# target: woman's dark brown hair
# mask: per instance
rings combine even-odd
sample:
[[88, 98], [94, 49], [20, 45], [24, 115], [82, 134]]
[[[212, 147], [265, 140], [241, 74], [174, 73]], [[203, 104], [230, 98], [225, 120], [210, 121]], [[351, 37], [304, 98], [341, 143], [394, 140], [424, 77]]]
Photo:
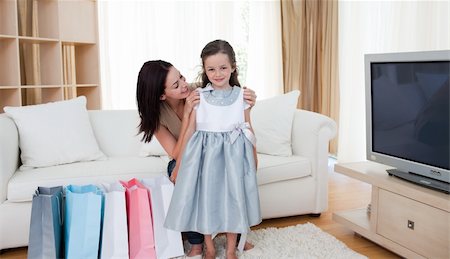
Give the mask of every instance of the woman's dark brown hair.
[[238, 70], [236, 64], [236, 60], [235, 53], [231, 45], [227, 41], [221, 40], [214, 40], [216, 41], [209, 42], [203, 49], [201, 53], [202, 65], [202, 72], [200, 73], [201, 87], [205, 87], [210, 81], [207, 76], [204, 68], [205, 66], [204, 62], [207, 57], [220, 53], [226, 54], [228, 57], [232, 67], [232, 68], [236, 69], [232, 72], [229, 83], [232, 86], [241, 86], [238, 80]]
[[138, 77], [137, 84], [136, 96], [139, 116], [141, 120], [139, 126], [139, 133], [144, 132], [142, 140], [145, 142], [150, 142], [155, 131], [159, 128], [160, 122], [160, 105], [162, 101], [160, 98], [164, 93], [165, 89], [165, 84], [167, 75], [170, 69], [173, 65], [168, 62], [160, 60], [153, 60], [144, 63], [140, 70]]

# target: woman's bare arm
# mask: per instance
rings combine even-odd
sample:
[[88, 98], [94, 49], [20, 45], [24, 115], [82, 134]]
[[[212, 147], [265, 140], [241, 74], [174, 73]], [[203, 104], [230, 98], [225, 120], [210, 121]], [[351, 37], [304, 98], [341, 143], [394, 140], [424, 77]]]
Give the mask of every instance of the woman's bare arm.
[[160, 127], [154, 134], [162, 146], [169, 156], [175, 159], [179, 156], [183, 141], [186, 135], [186, 132], [188, 128], [189, 120], [189, 116], [187, 116], [187, 118], [182, 120], [182, 125], [181, 127], [179, 139], [177, 140], [168, 129], [164, 126], [160, 125]]
[[181, 126], [178, 140], [174, 137], [166, 127], [162, 126], [155, 132], [155, 136], [168, 154], [171, 157], [175, 159], [179, 156], [184, 137], [185, 137], [187, 128], [188, 128], [190, 115], [193, 109], [199, 102], [199, 97], [197, 91], [193, 91], [186, 99], [184, 107], [183, 117], [181, 121]]
[[157, 139], [161, 145], [170, 157], [174, 157], [175, 147], [177, 143], [177, 141], [175, 138], [165, 126], [161, 125], [160, 125], [159, 129], [154, 133], [154, 135]]
[[182, 156], [185, 148], [188, 142], [194, 133], [196, 129], [196, 112], [195, 110], [191, 112], [189, 119], [189, 123], [184, 135], [182, 139], [182, 142], [180, 151], [178, 157], [175, 158], [177, 162], [172, 174], [170, 178], [172, 182], [175, 182], [177, 177], [178, 171], [181, 165], [182, 161]]
[[[253, 134], [254, 134], [254, 131], [251, 125], [250, 112], [250, 108], [245, 110], [244, 111], [245, 122], [248, 122], [250, 125], [250, 129]], [[255, 165], [257, 169], [258, 162], [256, 148], [256, 146], [253, 146], [253, 153], [255, 161]]]

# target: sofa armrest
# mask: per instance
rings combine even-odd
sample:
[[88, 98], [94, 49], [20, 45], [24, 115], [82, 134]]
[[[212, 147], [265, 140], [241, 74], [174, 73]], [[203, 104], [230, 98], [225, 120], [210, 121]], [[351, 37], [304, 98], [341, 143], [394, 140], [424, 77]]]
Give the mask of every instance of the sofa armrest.
[[328, 157], [328, 142], [335, 137], [337, 130], [336, 123], [330, 118], [324, 115], [317, 113], [299, 109], [295, 110], [292, 132], [292, 145], [293, 155], [298, 155], [306, 157], [315, 162], [319, 156], [323, 156]]
[[317, 113], [299, 109], [297, 109], [294, 116], [292, 135], [292, 146], [293, 154], [306, 157], [311, 161], [311, 170], [312, 176], [315, 180], [318, 187], [316, 195], [316, 201], [324, 211], [326, 208], [326, 203], [328, 195], [327, 189], [328, 175], [328, 154], [329, 141], [334, 138], [337, 132], [337, 125], [332, 119], [324, 115]]
[[6, 200], [7, 192], [7, 187], [9, 180], [18, 168], [20, 159], [19, 158], [19, 138], [17, 128], [14, 122], [8, 117], [4, 114], [0, 114], [0, 203]]

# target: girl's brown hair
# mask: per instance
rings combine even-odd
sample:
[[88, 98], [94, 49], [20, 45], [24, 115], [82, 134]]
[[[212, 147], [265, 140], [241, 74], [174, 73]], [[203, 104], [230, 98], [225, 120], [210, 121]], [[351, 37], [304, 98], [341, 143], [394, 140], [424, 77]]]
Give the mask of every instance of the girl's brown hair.
[[206, 75], [205, 66], [204, 62], [206, 58], [215, 54], [222, 53], [227, 55], [231, 64], [232, 68], [234, 68], [234, 72], [232, 72], [229, 82], [230, 85], [233, 86], [235, 85], [240, 87], [241, 86], [238, 80], [238, 70], [236, 64], [236, 60], [235, 53], [231, 45], [227, 41], [221, 40], [214, 40], [216, 41], [209, 42], [203, 49], [201, 53], [202, 65], [202, 70], [199, 76], [201, 81], [200, 83], [201, 87], [205, 87], [210, 81]]

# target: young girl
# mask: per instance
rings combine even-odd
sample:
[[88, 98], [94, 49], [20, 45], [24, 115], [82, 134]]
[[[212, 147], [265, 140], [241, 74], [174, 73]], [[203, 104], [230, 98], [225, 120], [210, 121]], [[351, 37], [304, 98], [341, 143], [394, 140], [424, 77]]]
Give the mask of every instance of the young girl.
[[179, 231], [195, 231], [205, 235], [206, 254], [204, 258], [215, 258], [215, 250], [211, 234], [226, 232], [227, 242], [226, 254], [228, 258], [236, 258], [236, 233], [247, 233], [250, 227], [259, 224], [261, 220], [258, 191], [256, 179], [256, 160], [255, 139], [250, 124], [250, 112], [243, 99], [243, 91], [240, 87], [237, 77], [235, 54], [229, 43], [222, 40], [217, 40], [207, 44], [202, 51], [201, 56], [203, 65], [202, 82], [202, 87], [199, 91], [200, 100], [196, 109], [192, 111], [181, 149], [183, 153], [181, 163], [177, 163], [173, 176], [178, 176], [165, 224], [167, 228]]

